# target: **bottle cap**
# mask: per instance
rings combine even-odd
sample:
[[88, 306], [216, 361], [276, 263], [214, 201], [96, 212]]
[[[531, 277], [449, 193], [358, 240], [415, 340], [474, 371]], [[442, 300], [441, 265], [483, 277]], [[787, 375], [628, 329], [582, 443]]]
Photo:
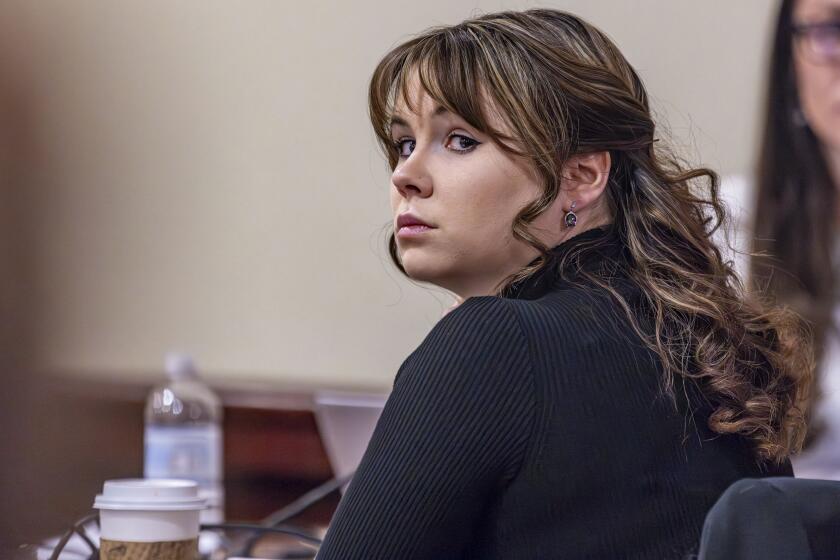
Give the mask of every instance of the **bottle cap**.
[[171, 352], [166, 355], [165, 364], [166, 373], [170, 379], [175, 380], [197, 379], [198, 375], [192, 357], [186, 354], [175, 352]]

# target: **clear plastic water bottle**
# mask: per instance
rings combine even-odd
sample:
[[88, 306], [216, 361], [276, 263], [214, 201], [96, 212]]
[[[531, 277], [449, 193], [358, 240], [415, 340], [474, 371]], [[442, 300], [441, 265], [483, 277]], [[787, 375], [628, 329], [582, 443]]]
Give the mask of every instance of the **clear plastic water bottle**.
[[222, 410], [220, 399], [200, 378], [190, 357], [182, 354], [172, 353], [166, 356], [167, 383], [153, 388], [148, 397], [145, 410], [144, 457], [144, 477], [149, 478], [182, 478], [196, 481], [199, 485], [199, 495], [207, 500], [208, 508], [201, 512], [201, 523], [219, 523], [223, 521], [224, 496], [222, 482], [222, 434], [221, 430]]

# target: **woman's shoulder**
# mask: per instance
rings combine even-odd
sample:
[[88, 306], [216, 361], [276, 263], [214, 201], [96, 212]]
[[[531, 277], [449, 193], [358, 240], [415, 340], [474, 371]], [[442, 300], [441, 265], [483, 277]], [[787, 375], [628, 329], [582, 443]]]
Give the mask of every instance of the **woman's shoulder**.
[[[606, 290], [596, 287], [573, 284], [559, 286], [543, 297], [532, 299], [521, 299], [492, 296], [470, 297], [440, 320], [431, 331], [424, 342], [437, 343], [448, 341], [464, 344], [469, 341], [479, 352], [482, 346], [502, 344], [510, 345], [514, 344], [527, 345], [528, 333], [532, 331], [531, 326], [559, 319], [571, 330], [587, 329], [595, 316], [612, 317], [619, 306]], [[629, 301], [639, 292], [631, 283], [618, 283], [614, 287]]]
[[[615, 332], [626, 320], [626, 310], [607, 289], [585, 285], [560, 283], [557, 288], [537, 299], [520, 299], [492, 296], [471, 297], [440, 319], [406, 361], [429, 360], [430, 356], [438, 356], [450, 363], [481, 365], [501, 350], [510, 354], [522, 354], [525, 362], [531, 360], [530, 354], [538, 345], [536, 339], [566, 340], [572, 346], [577, 339], [615, 338]], [[614, 279], [611, 285], [632, 308], [640, 309], [643, 303], [638, 287], [628, 280]]]
[[530, 394], [532, 390], [532, 362], [529, 348], [511, 301], [493, 295], [469, 298], [438, 321], [421, 343], [403, 363], [394, 381], [394, 387], [449, 396], [455, 402], [459, 395], [471, 400], [476, 391], [505, 394], [517, 387]]
[[418, 362], [437, 364], [437, 370], [445, 369], [462, 371], [485, 366], [489, 356], [493, 356], [501, 349], [509, 353], [527, 353], [527, 345], [517, 316], [510, 301], [496, 296], [469, 297], [439, 320], [413, 352], [408, 356], [397, 375], [398, 380], [403, 370]]
[[477, 351], [483, 346], [502, 343], [511, 344], [523, 343], [522, 333], [517, 314], [511, 300], [495, 296], [471, 296], [439, 320], [418, 348], [420, 350], [427, 346], [451, 345], [456, 344], [466, 349], [467, 345]]

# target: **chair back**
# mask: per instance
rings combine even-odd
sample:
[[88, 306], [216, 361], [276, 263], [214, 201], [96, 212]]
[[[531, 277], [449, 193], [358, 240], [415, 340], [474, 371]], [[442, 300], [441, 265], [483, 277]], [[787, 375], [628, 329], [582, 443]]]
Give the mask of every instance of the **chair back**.
[[801, 479], [789, 477], [769, 477], [757, 479], [749, 478], [737, 481], [726, 490], [708, 513], [703, 528], [698, 560], [840, 560], [840, 481]]

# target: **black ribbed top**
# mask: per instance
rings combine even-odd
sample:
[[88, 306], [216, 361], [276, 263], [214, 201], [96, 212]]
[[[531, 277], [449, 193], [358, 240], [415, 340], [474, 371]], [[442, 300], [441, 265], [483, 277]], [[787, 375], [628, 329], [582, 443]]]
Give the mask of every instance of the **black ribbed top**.
[[607, 291], [584, 282], [580, 269], [605, 273], [635, 310], [643, 308], [637, 291], [621, 273], [626, 248], [610, 227], [588, 230], [553, 249], [550, 265], [518, 285], [505, 297], [471, 297], [441, 320], [398, 370], [393, 388], [362, 461], [332, 521], [316, 560], [577, 559], [682, 559], [696, 551], [704, 516], [722, 492], [739, 477], [792, 476], [789, 462], [779, 469], [757, 463], [745, 439], [714, 434], [705, 426], [709, 410], [692, 385], [677, 383], [677, 407], [661, 392], [662, 367], [633, 331], [623, 311]]

